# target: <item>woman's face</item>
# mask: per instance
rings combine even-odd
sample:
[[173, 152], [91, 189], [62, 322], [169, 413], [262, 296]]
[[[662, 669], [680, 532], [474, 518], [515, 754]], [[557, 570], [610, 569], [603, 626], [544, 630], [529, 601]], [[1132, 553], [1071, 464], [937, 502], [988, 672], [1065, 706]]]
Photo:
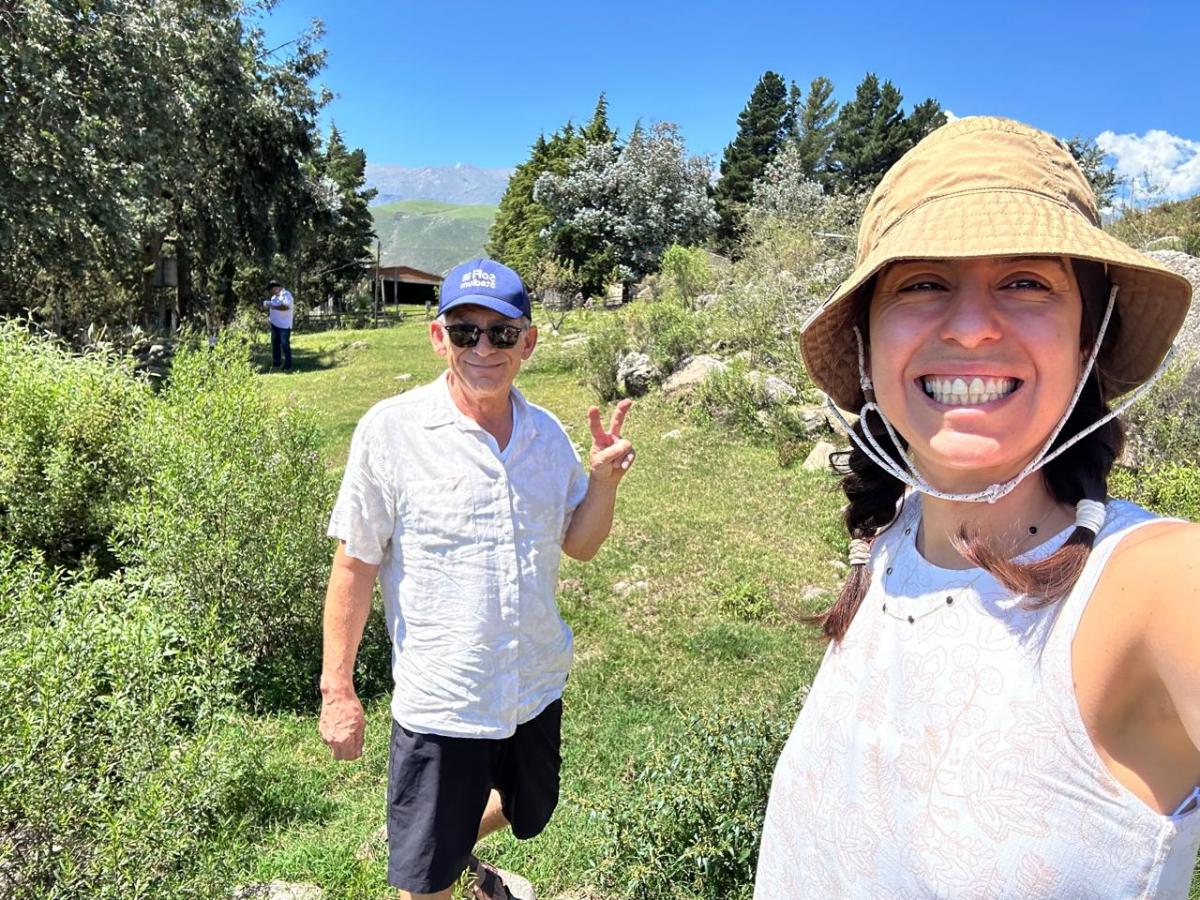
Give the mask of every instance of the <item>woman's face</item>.
[[1012, 478], [1041, 448], [1069, 403], [1082, 370], [1081, 335], [1082, 301], [1072, 268], [1065, 257], [1031, 257], [893, 262], [877, 279], [869, 310], [870, 367], [877, 403], [908, 443], [912, 455], [925, 478], [943, 490], [974, 490]]

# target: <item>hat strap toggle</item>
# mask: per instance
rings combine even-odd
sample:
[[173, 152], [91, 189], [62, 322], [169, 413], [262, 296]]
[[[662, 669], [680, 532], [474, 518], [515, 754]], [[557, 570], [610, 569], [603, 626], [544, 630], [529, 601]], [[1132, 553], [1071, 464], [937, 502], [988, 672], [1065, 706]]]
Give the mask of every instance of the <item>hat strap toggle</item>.
[[1052, 452], [1049, 451], [1071, 415], [1093, 369], [1114, 309], [1118, 286], [1114, 284], [1111, 289], [1105, 314], [1085, 367], [1070, 402], [1059, 421], [1040, 451], [1017, 476], [1004, 483], [993, 484], [982, 490], [968, 493], [952, 493], [937, 490], [922, 476], [887, 418], [872, 398], [873, 386], [866, 369], [864, 344], [859, 327], [854, 327], [857, 344], [860, 383], [866, 400], [859, 413], [860, 420], [865, 420], [868, 413], [874, 412], [884, 424], [889, 437], [905, 467], [892, 458], [867, 426], [862, 429], [865, 440], [858, 435], [831, 398], [827, 397], [827, 404], [836, 417], [845, 427], [851, 439], [867, 457], [886, 472], [912, 489], [936, 498], [953, 501], [995, 503], [1016, 488], [1023, 480], [1128, 408], [1163, 375], [1175, 355], [1175, 346], [1171, 347], [1155, 373], [1116, 408], [1081, 431]]

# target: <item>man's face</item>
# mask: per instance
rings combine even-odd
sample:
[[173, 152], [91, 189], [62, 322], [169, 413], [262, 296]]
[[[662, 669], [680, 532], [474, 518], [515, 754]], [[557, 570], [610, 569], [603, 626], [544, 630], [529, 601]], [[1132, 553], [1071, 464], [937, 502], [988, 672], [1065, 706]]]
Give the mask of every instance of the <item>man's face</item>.
[[278, 296], [282, 290], [282, 286], [277, 285], [270, 288], [271, 296], [274, 297]]
[[[531, 325], [525, 327], [519, 319], [511, 319], [483, 307], [467, 305], [453, 309], [444, 315], [445, 324], [437, 320], [430, 323], [430, 338], [435, 352], [446, 359], [453, 384], [470, 397], [481, 399], [507, 396], [523, 361], [529, 358], [537, 342], [537, 328]], [[454, 325], [472, 325], [484, 330], [473, 347], [459, 347], [454, 344], [447, 329]], [[515, 345], [510, 348], [501, 348], [494, 346], [486, 330], [499, 325], [522, 329]]]

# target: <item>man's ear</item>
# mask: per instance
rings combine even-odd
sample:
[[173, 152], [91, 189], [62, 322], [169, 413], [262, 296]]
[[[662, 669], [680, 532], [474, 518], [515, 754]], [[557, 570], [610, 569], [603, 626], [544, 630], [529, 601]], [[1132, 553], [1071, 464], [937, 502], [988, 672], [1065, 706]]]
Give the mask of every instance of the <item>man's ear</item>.
[[435, 353], [439, 356], [445, 358], [448, 353], [447, 343], [448, 337], [443, 323], [436, 319], [432, 319], [429, 324], [429, 335], [432, 347]]
[[524, 342], [522, 353], [522, 360], [527, 360], [532, 354], [538, 340], [538, 331], [537, 326], [531, 325], [525, 332], [523, 336]]

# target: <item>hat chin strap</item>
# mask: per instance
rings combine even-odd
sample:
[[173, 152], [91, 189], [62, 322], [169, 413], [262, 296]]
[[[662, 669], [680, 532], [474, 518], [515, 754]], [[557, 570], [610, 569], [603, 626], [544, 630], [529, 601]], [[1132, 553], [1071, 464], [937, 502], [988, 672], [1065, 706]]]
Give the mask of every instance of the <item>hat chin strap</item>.
[[1171, 347], [1155, 373], [1114, 410], [1082, 430], [1052, 452], [1050, 448], [1058, 437], [1074, 409], [1093, 368], [1114, 309], [1118, 286], [1114, 284], [1111, 289], [1106, 310], [1097, 336], [1071, 400], [1059, 421], [1039, 452], [1014, 478], [1002, 483], [993, 484], [982, 490], [968, 493], [954, 493], [938, 490], [923, 477], [900, 440], [892, 425], [873, 399], [873, 385], [866, 370], [864, 342], [857, 325], [854, 329], [857, 342], [860, 383], [866, 400], [859, 413], [860, 419], [865, 420], [868, 413], [875, 412], [883, 423], [890, 439], [907, 469], [891, 458], [868, 427], [862, 428], [866, 441], [856, 433], [831, 398], [827, 398], [828, 407], [845, 427], [851, 439], [875, 464], [910, 488], [936, 498], [953, 501], [995, 503], [1016, 488], [1023, 480], [1128, 408], [1162, 376], [1175, 354], [1175, 347]]

